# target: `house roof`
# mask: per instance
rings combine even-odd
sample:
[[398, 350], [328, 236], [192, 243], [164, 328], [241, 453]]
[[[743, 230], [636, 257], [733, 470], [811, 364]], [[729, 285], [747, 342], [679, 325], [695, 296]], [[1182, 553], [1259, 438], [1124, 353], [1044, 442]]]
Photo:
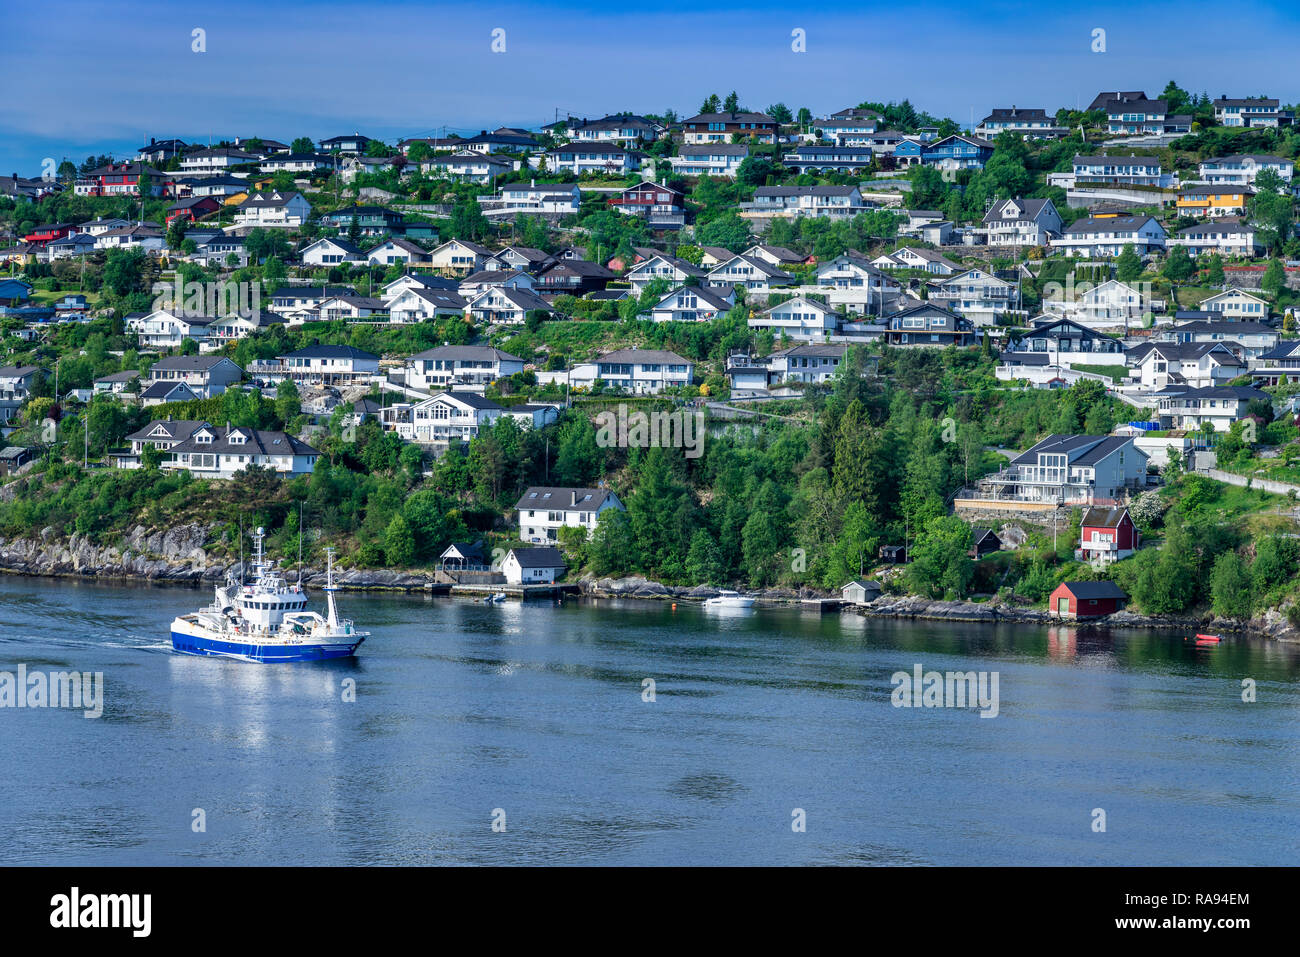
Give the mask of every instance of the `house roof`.
[[409, 360], [470, 360], [481, 361], [487, 359], [498, 361], [506, 361], [523, 362], [521, 358], [492, 347], [460, 345], [447, 345], [430, 349], [410, 356]]
[[595, 360], [599, 363], [630, 364], [669, 364], [694, 365], [691, 361], [670, 351], [647, 349], [625, 349], [614, 351], [600, 356]]
[[[195, 429], [188, 437], [171, 448], [171, 453], [201, 452], [247, 454], [273, 454], [318, 455], [319, 451], [283, 431], [267, 431], [238, 427], [205, 427], [214, 434], [214, 441], [201, 443], [195, 441], [195, 434], [201, 429]], [[231, 443], [231, 434], [245, 436], [248, 441], [241, 443]]]
[[1087, 527], [1116, 528], [1127, 514], [1127, 509], [1120, 507], [1116, 508], [1090, 507], [1083, 515], [1081, 521], [1081, 527]]
[[514, 548], [511, 552], [522, 568], [544, 568], [567, 567], [560, 550], [554, 547], [541, 547], [537, 548]]
[[609, 490], [596, 488], [553, 487], [529, 487], [515, 505], [515, 509], [542, 509], [564, 511], [595, 511], [612, 499], [613, 495]]
[[165, 399], [172, 393], [179, 390], [197, 398], [197, 393], [183, 381], [177, 380], [159, 380], [151, 385], [141, 393], [141, 399]]
[[1064, 588], [1077, 599], [1091, 600], [1104, 599], [1128, 599], [1127, 595], [1118, 585], [1111, 581], [1067, 581], [1058, 586]]
[[[239, 371], [237, 366], [227, 358], [219, 356], [172, 356], [160, 360], [151, 367], [151, 374], [154, 370], [175, 371], [209, 371], [224, 362], [229, 363]], [[216, 319], [207, 318], [206, 322], [210, 323]]]
[[318, 344], [301, 348], [287, 354], [282, 358], [347, 358], [355, 360], [378, 360], [379, 356], [349, 345], [338, 345]]

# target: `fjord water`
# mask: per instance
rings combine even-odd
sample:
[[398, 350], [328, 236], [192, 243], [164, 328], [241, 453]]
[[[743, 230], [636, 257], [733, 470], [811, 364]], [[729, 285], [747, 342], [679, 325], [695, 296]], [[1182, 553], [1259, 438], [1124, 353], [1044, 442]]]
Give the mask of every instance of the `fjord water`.
[[[1300, 828], [1300, 648], [1260, 642], [1196, 649], [1177, 636], [1044, 627], [882, 622], [782, 608], [718, 615], [695, 606], [638, 602], [482, 603], [418, 596], [341, 595], [343, 612], [374, 633], [353, 662], [266, 666], [174, 655], [168, 641], [169, 620], [208, 601], [207, 591], [0, 579], [0, 671], [102, 671], [106, 693], [102, 718], [54, 709], [0, 709], [0, 821], [9, 864], [1294, 864]], [[892, 707], [891, 674], [924, 670], [998, 672], [999, 715], [989, 720], [973, 709]], [[1242, 702], [1243, 678], [1256, 681], [1257, 702]], [[806, 815], [806, 832], [791, 829], [795, 808]], [[1105, 811], [1105, 833], [1092, 830], [1097, 808]], [[646, 678], [654, 679], [655, 701], [642, 700]], [[195, 809], [202, 809], [206, 830], [194, 831]]]

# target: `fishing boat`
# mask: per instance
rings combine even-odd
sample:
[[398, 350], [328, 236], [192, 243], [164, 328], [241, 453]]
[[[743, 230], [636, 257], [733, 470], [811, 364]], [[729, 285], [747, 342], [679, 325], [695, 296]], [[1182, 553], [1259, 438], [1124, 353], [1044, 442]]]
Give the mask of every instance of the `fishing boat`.
[[736, 591], [720, 590], [717, 596], [707, 599], [704, 603], [706, 608], [728, 609], [733, 608], [749, 608], [756, 602], [754, 597], [742, 595]]
[[266, 559], [263, 551], [264, 529], [260, 527], [254, 532], [253, 583], [246, 583], [241, 560], [239, 577], [229, 576], [225, 584], [216, 587], [214, 601], [206, 609], [177, 617], [171, 624], [172, 649], [185, 654], [234, 658], [258, 663], [315, 661], [353, 656], [370, 632], [356, 630], [353, 620], [338, 618], [332, 570], [333, 549], [327, 550], [326, 615], [307, 609], [308, 594], [301, 582], [301, 567], [298, 582], [290, 585]]

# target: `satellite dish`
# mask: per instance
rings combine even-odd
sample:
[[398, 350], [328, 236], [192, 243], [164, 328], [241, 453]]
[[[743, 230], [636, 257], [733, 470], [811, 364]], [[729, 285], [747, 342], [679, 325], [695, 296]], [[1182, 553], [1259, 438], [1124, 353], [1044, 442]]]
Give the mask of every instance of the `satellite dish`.
[[260, 526], [256, 529], [256, 534], [260, 536], [264, 534], [264, 528]]

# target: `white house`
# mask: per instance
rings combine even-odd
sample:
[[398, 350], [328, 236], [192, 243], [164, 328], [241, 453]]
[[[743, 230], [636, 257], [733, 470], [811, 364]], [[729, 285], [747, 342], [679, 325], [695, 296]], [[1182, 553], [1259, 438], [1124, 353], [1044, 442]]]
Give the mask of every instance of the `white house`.
[[1214, 313], [1217, 317], [1225, 320], [1240, 319], [1263, 321], [1269, 317], [1269, 305], [1265, 300], [1239, 289], [1229, 289], [1209, 297], [1201, 302], [1198, 308], [1203, 311]]
[[304, 226], [311, 214], [312, 207], [300, 193], [272, 191], [268, 193], [251, 195], [238, 209], [233, 224], [240, 227], [283, 228], [294, 228]]
[[1125, 365], [1125, 350], [1121, 339], [1103, 335], [1084, 325], [1069, 319], [1055, 319], [1037, 325], [1009, 344], [1008, 351], [1002, 358], [1010, 364], [1029, 361], [1034, 357], [1046, 357], [1048, 364], [1066, 369], [1075, 364], [1086, 365]]
[[378, 372], [379, 356], [351, 346], [318, 344], [302, 348], [279, 357], [286, 375], [295, 381], [327, 385], [351, 385], [367, 381]]
[[492, 182], [495, 177], [512, 172], [518, 167], [518, 162], [508, 158], [471, 150], [464, 150], [448, 155], [431, 157], [420, 164], [420, 171], [427, 175], [436, 175], [455, 181], [484, 185]]
[[514, 548], [509, 551], [502, 563], [502, 571], [508, 584], [515, 585], [538, 584], [551, 584], [562, 578], [567, 569], [560, 549], [551, 547], [542, 548]]
[[1222, 217], [1211, 221], [1195, 224], [1179, 230], [1167, 239], [1167, 246], [1171, 248], [1183, 246], [1192, 258], [1203, 254], [1214, 253], [1229, 256], [1241, 256], [1253, 258], [1263, 255], [1264, 247], [1254, 226], [1232, 217]]
[[828, 287], [827, 300], [831, 305], [851, 313], [883, 313], [886, 300], [895, 298], [901, 294], [902, 286], [898, 281], [884, 273], [875, 265], [862, 257], [851, 253], [846, 253], [818, 264], [816, 275], [818, 287]]
[[689, 360], [669, 351], [633, 348], [615, 351], [598, 357], [595, 361], [574, 366], [569, 376], [570, 386], [578, 388], [591, 388], [597, 379], [602, 380], [607, 386], [638, 395], [658, 393], [667, 388], [687, 386], [692, 382], [695, 365]]
[[827, 336], [836, 332], [840, 322], [840, 316], [829, 306], [816, 300], [800, 295], [753, 315], [748, 321], [749, 327], [757, 331], [770, 329], [779, 336], [783, 333], [791, 338], [812, 341], [824, 340]]
[[644, 153], [612, 143], [571, 143], [545, 152], [546, 170], [553, 172], [569, 172], [577, 176], [592, 173], [620, 176], [639, 172], [646, 158]]
[[857, 186], [817, 185], [797, 186], [761, 186], [756, 189], [753, 202], [741, 205], [742, 215], [791, 218], [805, 216], [838, 218], [850, 217], [874, 207], [863, 200]]
[[391, 323], [411, 323], [439, 317], [463, 315], [468, 303], [457, 291], [422, 287], [405, 288], [394, 297], [386, 300]]
[[624, 276], [635, 294], [640, 295], [649, 284], [657, 279], [663, 279], [674, 285], [682, 284], [692, 277], [702, 280], [707, 275], [705, 271], [682, 259], [664, 254], [658, 254], [650, 257], [632, 267]]
[[449, 240], [431, 251], [428, 265], [445, 273], [465, 275], [479, 271], [487, 260], [493, 255], [490, 249], [466, 240]]
[[977, 326], [992, 324], [1001, 316], [1019, 310], [1019, 285], [999, 278], [981, 269], [973, 268], [963, 272], [929, 282], [928, 292], [930, 300], [970, 320]]
[[310, 266], [331, 266], [345, 263], [356, 264], [366, 263], [366, 255], [356, 246], [347, 240], [331, 238], [322, 238], [301, 249], [300, 257], [303, 264]]
[[1247, 186], [1253, 186], [1258, 175], [1266, 169], [1271, 169], [1285, 182], [1291, 182], [1294, 172], [1294, 161], [1281, 157], [1262, 154], [1244, 154], [1205, 159], [1199, 165], [1199, 178], [1208, 184]]
[[878, 269], [917, 269], [938, 275], [951, 275], [962, 271], [962, 268], [936, 251], [920, 247], [901, 247], [892, 253], [880, 255], [869, 264]]
[[1098, 328], [1126, 325], [1140, 321], [1153, 307], [1152, 301], [1138, 289], [1125, 283], [1112, 279], [1094, 286], [1085, 282], [1077, 290], [1077, 298], [1072, 300], [1060, 299], [1050, 299], [1043, 302], [1043, 307], [1046, 311]]
[[491, 286], [470, 300], [464, 313], [476, 322], [483, 322], [518, 325], [524, 323], [529, 312], [539, 311], [551, 314], [554, 308], [545, 300], [529, 289], [504, 286]]
[[428, 445], [443, 445], [455, 440], [468, 442], [477, 436], [482, 429], [491, 427], [505, 411], [501, 406], [474, 392], [449, 391], [439, 393], [416, 403], [403, 403], [381, 409], [381, 422], [384, 428], [396, 432], [403, 440]]
[[514, 183], [501, 186], [497, 193], [479, 196], [478, 200], [485, 216], [490, 219], [512, 219], [517, 215], [537, 215], [557, 219], [580, 212], [581, 192], [578, 186], [573, 184], [537, 184], [534, 180], [528, 183]]
[[626, 510], [617, 495], [612, 490], [596, 488], [544, 487], [529, 487], [515, 506], [518, 513], [520, 539], [527, 542], [540, 543], [557, 541], [559, 527], [578, 527], [586, 529], [589, 536], [597, 527], [599, 516], [609, 509]]
[[776, 286], [788, 285], [794, 281], [794, 277], [762, 259], [737, 255], [713, 269], [707, 274], [706, 281], [709, 286], [716, 289], [730, 290], [740, 287], [764, 297]]
[[256, 466], [287, 477], [311, 473], [320, 454], [317, 450], [284, 432], [258, 430], [239, 427], [215, 427], [204, 423], [185, 439], [169, 446], [159, 467], [168, 470], [188, 470], [197, 478], [229, 479], [250, 466]]
[[728, 178], [734, 178], [740, 165], [749, 156], [749, 147], [743, 144], [734, 144], [712, 143], [714, 144], [683, 145], [679, 148], [678, 155], [669, 158], [669, 162], [676, 174], [683, 176], [708, 176]]
[[417, 244], [408, 240], [399, 238], [390, 238], [367, 253], [366, 257], [371, 264], [380, 265], [390, 265], [398, 263], [407, 264], [420, 264], [429, 262], [429, 253]]
[[714, 290], [699, 286], [681, 286], [667, 294], [652, 308], [651, 319], [656, 322], [679, 321], [693, 322], [708, 321], [726, 313], [734, 305], [734, 290]]
[[1165, 247], [1167, 234], [1163, 226], [1152, 217], [1141, 215], [1089, 217], [1077, 221], [1064, 229], [1061, 237], [1051, 240], [1050, 245], [1070, 256], [1081, 256], [1089, 258], [1119, 256], [1125, 246], [1131, 244], [1139, 257], [1162, 251]]
[[406, 360], [405, 379], [408, 387], [427, 391], [481, 388], [485, 385], [523, 371], [525, 363], [523, 359], [495, 348], [484, 346], [456, 346], [448, 345], [430, 349], [413, 355]]
[[1143, 386], [1153, 390], [1175, 385], [1198, 388], [1222, 385], [1246, 372], [1246, 361], [1235, 355], [1225, 343], [1182, 343], [1158, 341], [1140, 344], [1126, 353], [1126, 363], [1134, 376]]
[[1251, 401], [1273, 402], [1272, 397], [1267, 393], [1253, 387], [1220, 385], [1208, 387], [1187, 389], [1179, 392], [1169, 391], [1159, 399], [1159, 416], [1162, 427], [1197, 430], [1207, 424], [1212, 425], [1216, 432], [1228, 432], [1233, 424], [1245, 417]]
[[1060, 235], [1064, 224], [1051, 199], [1010, 198], [994, 203], [982, 219], [982, 228], [988, 245], [1021, 247], [1032, 246], [1045, 246], [1053, 238]]
[[159, 349], [178, 349], [186, 338], [190, 339], [201, 345], [207, 336], [209, 326], [216, 321], [216, 317], [191, 315], [165, 310], [156, 310], [145, 315], [127, 319], [126, 330], [136, 334], [141, 345]]

